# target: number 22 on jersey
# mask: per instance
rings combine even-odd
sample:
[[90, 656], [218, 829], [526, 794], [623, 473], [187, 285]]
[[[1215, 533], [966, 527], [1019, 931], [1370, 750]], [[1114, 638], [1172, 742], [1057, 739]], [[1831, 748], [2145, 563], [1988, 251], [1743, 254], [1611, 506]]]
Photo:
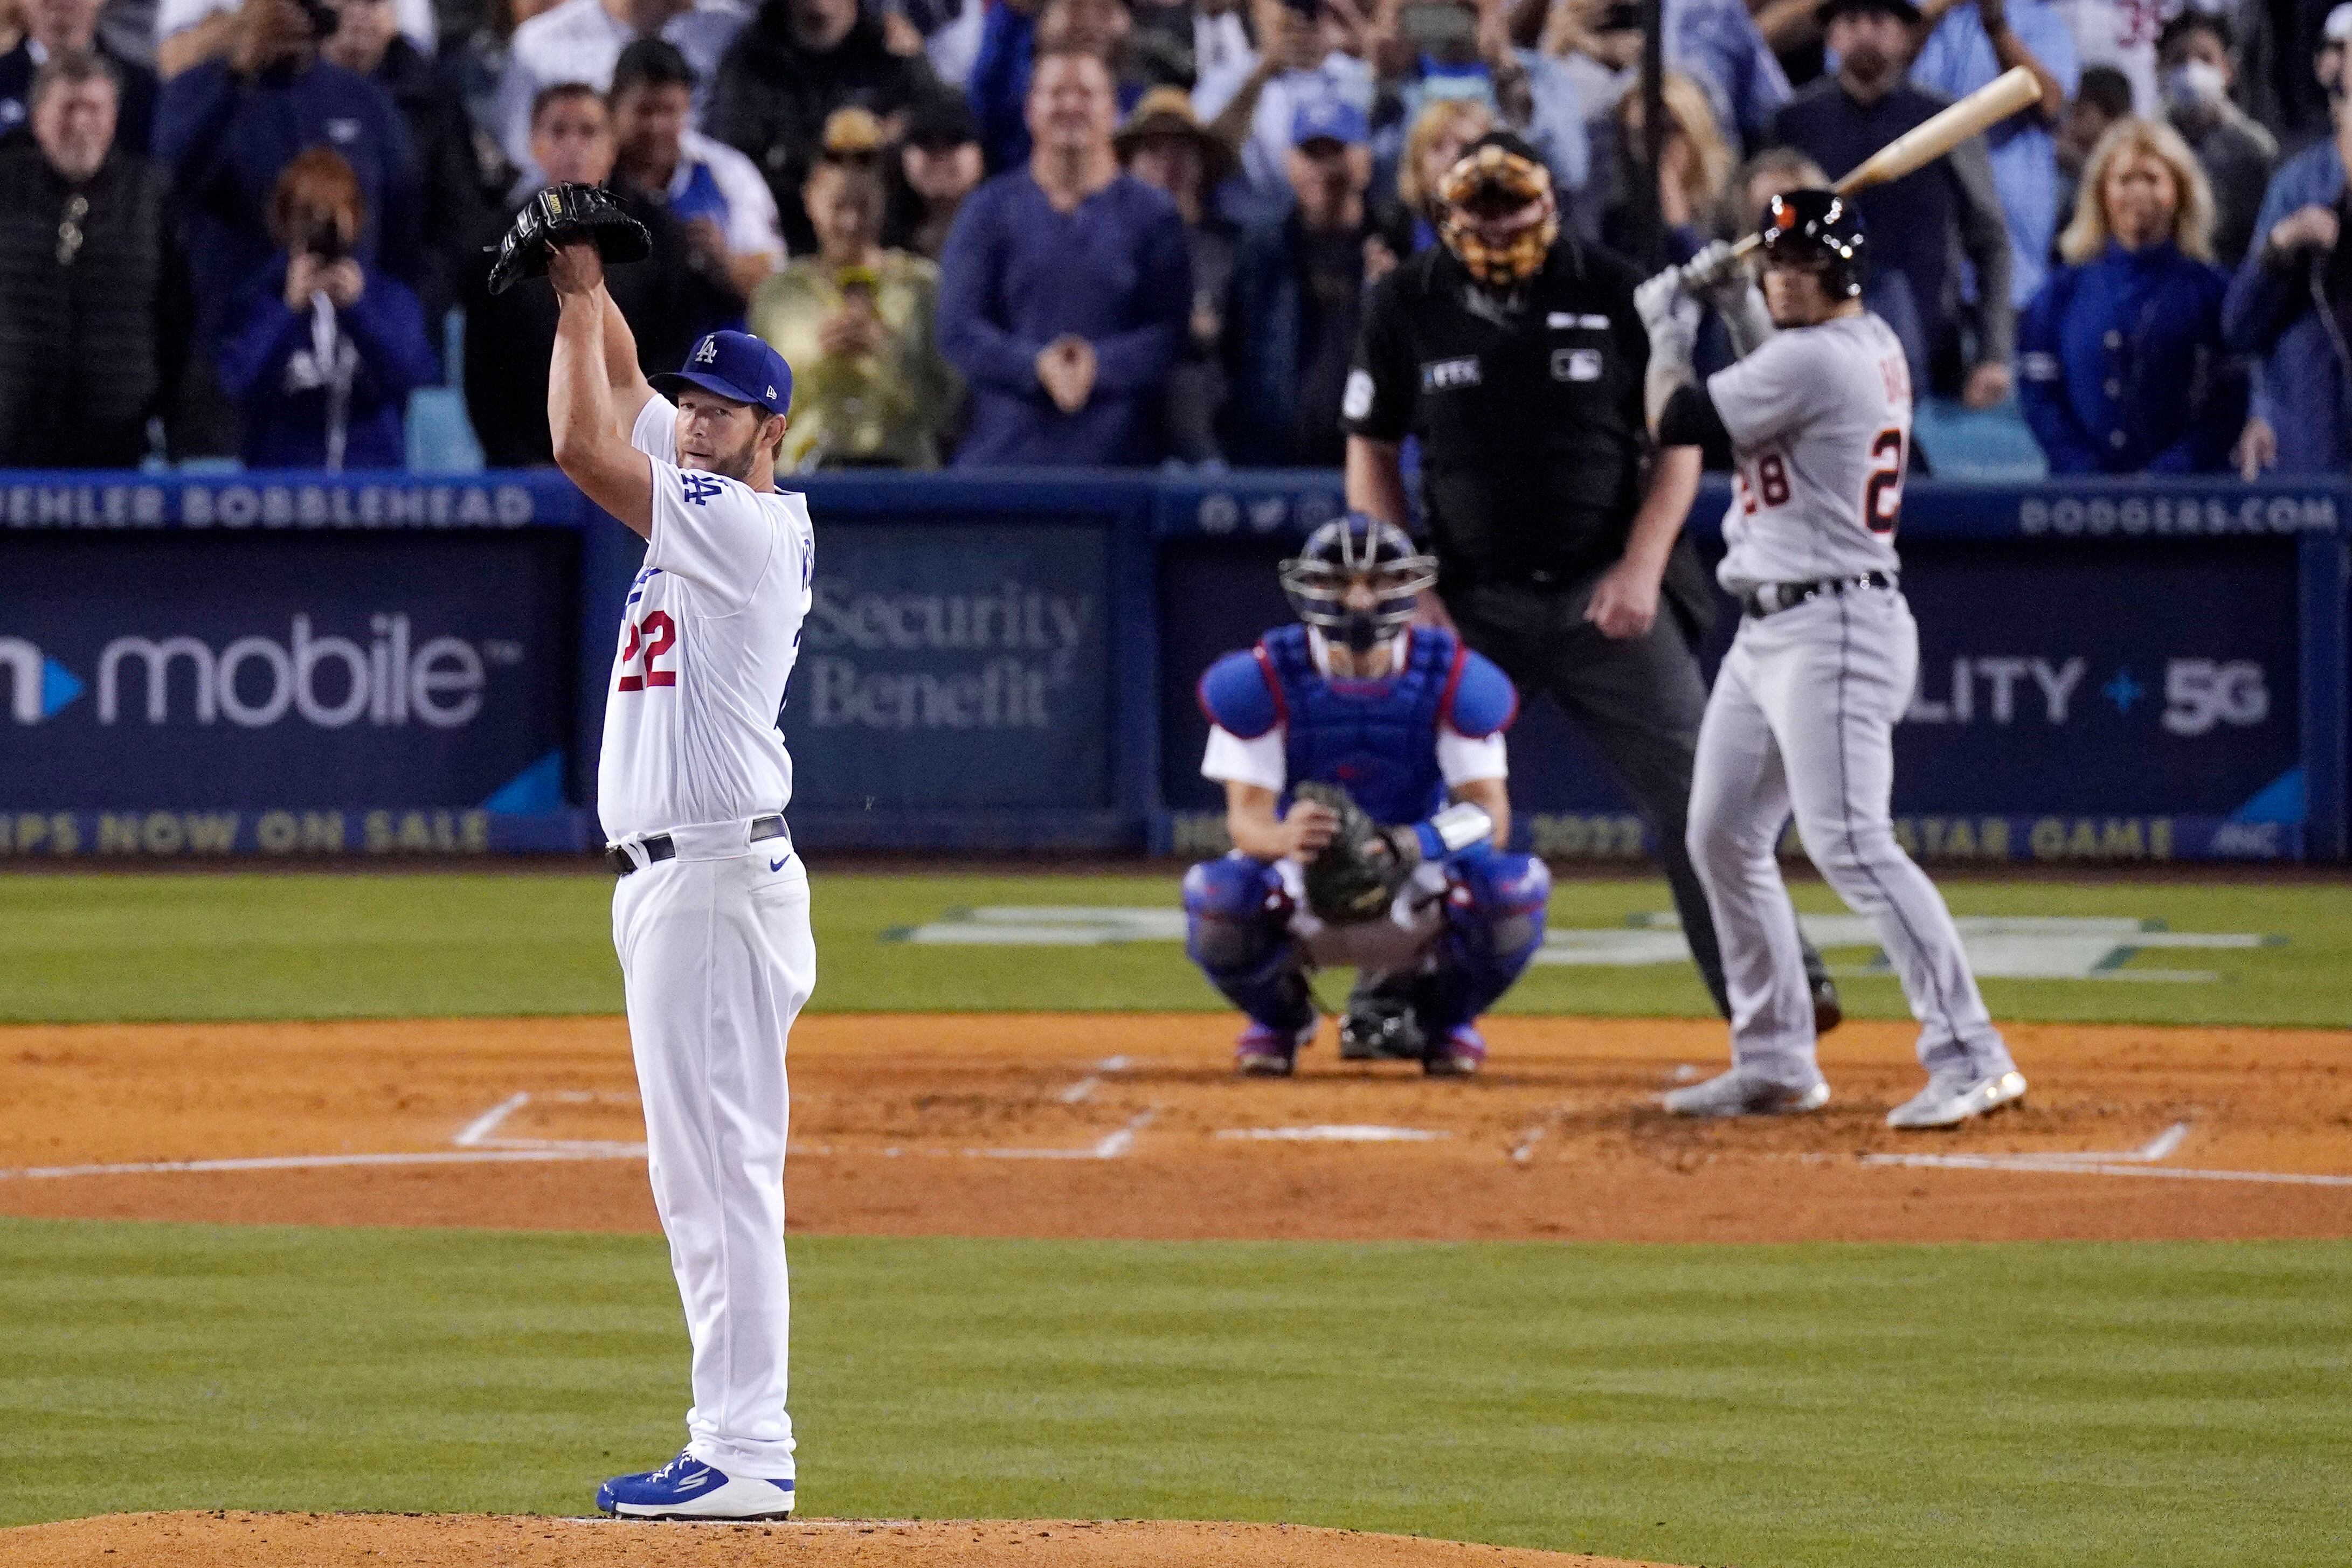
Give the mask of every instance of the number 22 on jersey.
[[[648, 687], [676, 686], [677, 679], [675, 666], [665, 668], [658, 662], [674, 648], [677, 637], [675, 623], [667, 612], [658, 610], [650, 612], [640, 622], [625, 622], [625, 641], [620, 661], [621, 672], [614, 690], [618, 693], [642, 692]], [[642, 660], [642, 670], [632, 671], [630, 667]]]

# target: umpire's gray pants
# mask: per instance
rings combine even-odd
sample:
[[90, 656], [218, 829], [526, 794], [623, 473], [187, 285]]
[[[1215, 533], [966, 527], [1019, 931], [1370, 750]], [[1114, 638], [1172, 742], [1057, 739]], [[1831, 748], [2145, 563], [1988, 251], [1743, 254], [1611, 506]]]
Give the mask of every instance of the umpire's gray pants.
[[1622, 641], [1609, 639], [1583, 617], [1600, 573], [1570, 585], [1542, 587], [1485, 583], [1444, 591], [1444, 602], [1465, 643], [1502, 668], [1526, 698], [1549, 692], [1587, 736], [1652, 832], [1694, 960], [1720, 1014], [1731, 1016], [1722, 962], [1711, 913], [1685, 842], [1697, 736], [1707, 698], [1698, 661], [1669, 604], [1664, 603], [1647, 635]]

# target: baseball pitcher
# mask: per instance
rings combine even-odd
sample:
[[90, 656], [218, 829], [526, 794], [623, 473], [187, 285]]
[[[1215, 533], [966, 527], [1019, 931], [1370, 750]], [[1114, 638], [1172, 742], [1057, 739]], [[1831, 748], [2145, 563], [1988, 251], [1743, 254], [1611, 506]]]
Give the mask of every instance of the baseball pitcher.
[[1224, 785], [1234, 854], [1193, 866], [1184, 883], [1189, 956], [1250, 1020], [1235, 1052], [1241, 1073], [1287, 1076], [1318, 1024], [1308, 977], [1318, 966], [1350, 965], [1360, 976], [1339, 1036], [1343, 1059], [1417, 1059], [1431, 1076], [1473, 1074], [1486, 1056], [1476, 1019], [1518, 977], [1542, 942], [1549, 882], [1540, 861], [1500, 851], [1509, 831], [1505, 731], [1516, 713], [1517, 695], [1501, 671], [1443, 630], [1411, 626], [1418, 597], [1434, 580], [1435, 566], [1398, 528], [1356, 513], [1323, 526], [1281, 570], [1284, 590], [1301, 619], [1213, 664], [1198, 688], [1213, 727], [1202, 771]]
[[[1774, 852], [1791, 808], [1808, 853], [1839, 896], [1871, 921], [1922, 1027], [1916, 1048], [1929, 1082], [1886, 1118], [1898, 1129], [1949, 1126], [2020, 1099], [2027, 1086], [1990, 1019], [1944, 901], [1895, 841], [1890, 816], [1893, 727], [1909, 704], [1917, 666], [1917, 630], [1899, 589], [1895, 537], [1911, 432], [1911, 390], [1900, 341], [1860, 300], [1864, 234], [1850, 204], [1830, 191], [1803, 190], [1773, 198], [1763, 212], [1761, 293], [1725, 244], [1646, 282], [1635, 295], [1653, 344], [1646, 402], [1660, 444], [1672, 447], [1726, 438], [1738, 462], [1719, 582], [1743, 605], [1743, 621], [1712, 691], [1699, 734], [1688, 841], [1716, 920], [1732, 1005], [1732, 1070], [1664, 1097], [1668, 1110], [1695, 1116], [1811, 1112], [1826, 1103], [1796, 919]], [[1690, 368], [1701, 297], [1717, 306], [1743, 358], [1698, 385]]]
[[648, 1140], [650, 1179], [690, 1330], [692, 1396], [686, 1448], [660, 1469], [608, 1479], [595, 1498], [602, 1511], [627, 1518], [766, 1520], [788, 1518], [794, 1505], [794, 1437], [786, 1410], [788, 1305], [782, 1186], [787, 1127], [786, 1034], [815, 983], [807, 878], [784, 826], [793, 768], [776, 726], [809, 602], [814, 539], [803, 498], [776, 490], [773, 469], [792, 394], [789, 367], [767, 344], [737, 331], [706, 335], [658, 393], [641, 373], [632, 332], [604, 286], [604, 256], [639, 254], [628, 220], [596, 189], [562, 185], [533, 198], [500, 260], [499, 272], [545, 269], [560, 303], [548, 410], [556, 462], [593, 501], [648, 541], [644, 565], [626, 600], [610, 679], [599, 773], [599, 810], [614, 873], [614, 931]]

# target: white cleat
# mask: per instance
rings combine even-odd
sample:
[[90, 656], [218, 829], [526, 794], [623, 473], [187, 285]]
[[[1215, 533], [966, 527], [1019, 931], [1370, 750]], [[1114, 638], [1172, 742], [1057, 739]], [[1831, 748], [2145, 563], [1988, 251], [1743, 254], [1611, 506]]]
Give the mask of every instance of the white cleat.
[[1667, 1092], [1661, 1103], [1670, 1113], [1698, 1117], [1796, 1114], [1818, 1111], [1832, 1097], [1828, 1083], [1817, 1076], [1810, 1085], [1794, 1088], [1763, 1080], [1737, 1068], [1698, 1084]]
[[1927, 1129], [1948, 1127], [1985, 1114], [2023, 1098], [2029, 1085], [2022, 1074], [2013, 1069], [1973, 1081], [1954, 1075], [1935, 1077], [1920, 1093], [1887, 1113], [1887, 1125], [1899, 1129]]

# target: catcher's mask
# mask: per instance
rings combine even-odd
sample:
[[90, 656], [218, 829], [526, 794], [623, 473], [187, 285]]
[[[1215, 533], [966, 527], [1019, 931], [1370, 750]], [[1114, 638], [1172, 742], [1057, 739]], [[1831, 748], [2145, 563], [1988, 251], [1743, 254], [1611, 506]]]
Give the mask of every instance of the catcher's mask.
[[1865, 255], [1865, 236], [1859, 214], [1842, 197], [1831, 191], [1807, 188], [1771, 197], [1759, 218], [1764, 266], [1808, 267], [1820, 271], [1825, 294], [1832, 301], [1857, 298], [1863, 293], [1862, 277]]
[[1357, 512], [1317, 528], [1298, 555], [1280, 563], [1282, 588], [1300, 619], [1359, 653], [1369, 652], [1412, 620], [1419, 594], [1434, 585], [1436, 560], [1419, 552], [1403, 530]]
[[1560, 229], [1549, 170], [1524, 141], [1507, 132], [1496, 132], [1475, 141], [1441, 181], [1438, 193], [1443, 204], [1439, 230], [1442, 242], [1481, 286], [1504, 289], [1515, 287], [1538, 275]]

